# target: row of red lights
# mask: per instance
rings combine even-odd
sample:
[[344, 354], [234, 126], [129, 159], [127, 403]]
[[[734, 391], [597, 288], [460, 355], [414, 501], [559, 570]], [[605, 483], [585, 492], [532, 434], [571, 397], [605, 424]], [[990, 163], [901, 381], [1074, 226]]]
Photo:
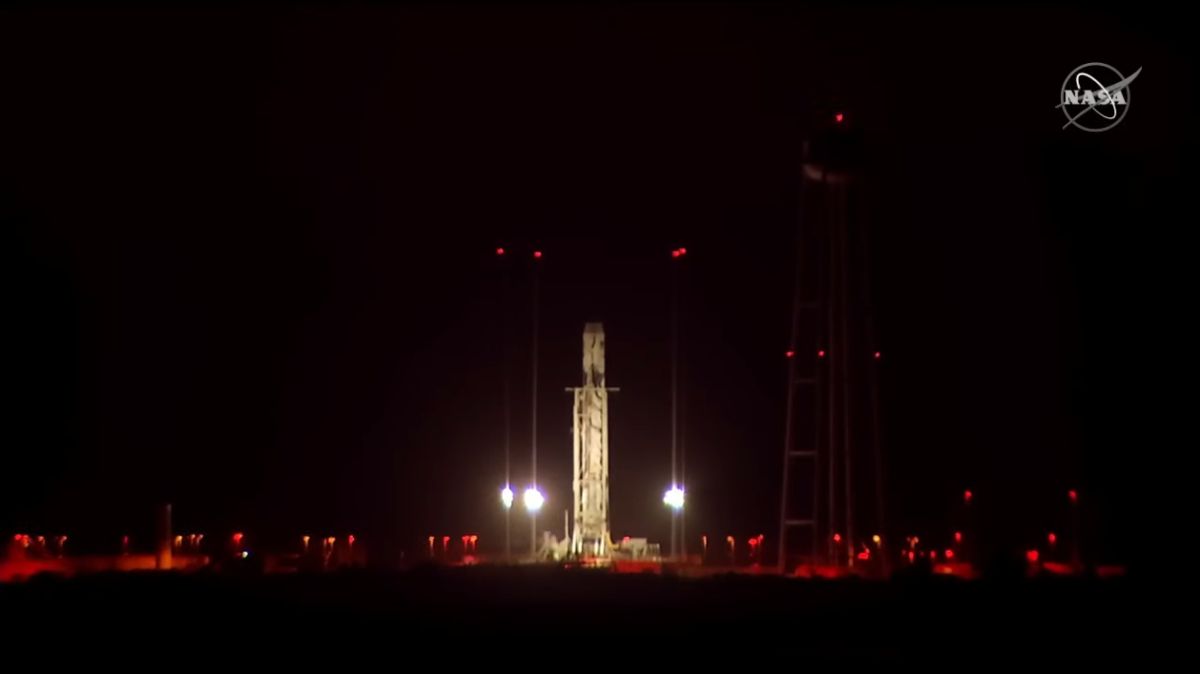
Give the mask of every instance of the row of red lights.
[[[1068, 499], [1072, 504], [1076, 504], [1078, 502], [1079, 494], [1077, 490], [1072, 488], [1072, 489], [1067, 490], [1067, 495]], [[964, 504], [969, 504], [973, 501], [974, 493], [970, 488], [963, 491], [963, 498]]]
[[[911, 536], [907, 539], [910, 549], [906, 554], [910, 561], [914, 560], [916, 546], [919, 541], [917, 537]], [[1068, 489], [1067, 494], [1068, 500], [1074, 505], [1078, 504], [1079, 492], [1075, 489]], [[1051, 530], [1046, 537], [1048, 545], [1052, 548], [1057, 545], [1058, 537], [1056, 533]], [[1026, 554], [1029, 563], [1036, 563], [1039, 558], [1038, 550], [1029, 550]], [[975, 496], [972, 490], [968, 489], [963, 492], [964, 504], [969, 505]], [[954, 531], [953, 538], [955, 545], [962, 545], [963, 535], [961, 531]], [[943, 553], [945, 560], [953, 560], [955, 556], [954, 549], [948, 548]], [[835, 533], [831, 537], [832, 543], [839, 544], [843, 541], [841, 533]], [[936, 552], [930, 551], [928, 554], [931, 559], [936, 559]], [[863, 559], [870, 558], [859, 553], [858, 558]], [[926, 556], [923, 551], [920, 556]]]
[[[461, 539], [465, 547], [468, 543], [472, 546], [476, 546], [479, 536], [477, 535], [462, 535]], [[443, 549], [446, 549], [449, 545], [451, 538], [450, 536], [442, 536], [441, 541]], [[431, 551], [437, 538], [438, 537], [433, 536], [428, 536], [428, 544]]]
[[[44, 546], [46, 540], [44, 536], [32, 537], [26, 534], [15, 534], [13, 538], [14, 542], [27, 548], [34, 542]], [[231, 543], [235, 546], [240, 547], [245, 539], [245, 534], [241, 532], [235, 532], [230, 537]], [[204, 538], [204, 534], [189, 534], [187, 538], [188, 543], [193, 546], [198, 545]], [[68, 540], [67, 536], [61, 535], [53, 539], [60, 547]], [[130, 537], [124, 534], [121, 538], [122, 546], [127, 548], [130, 542]], [[178, 534], [174, 539], [175, 546], [180, 546], [184, 540], [184, 536]], [[358, 539], [352, 534], [347, 537], [348, 544], [353, 546]], [[310, 539], [307, 535], [301, 538], [307, 544]], [[471, 544], [477, 540], [477, 536], [470, 536]], [[336, 541], [335, 537], [329, 537], [325, 541], [330, 542]]]
[[[27, 534], [22, 534], [18, 533], [13, 536], [13, 542], [24, 548], [29, 548], [35, 542], [40, 546], [46, 545], [46, 537], [41, 535], [35, 536], [31, 536]], [[67, 541], [68, 537], [63, 534], [54, 538], [55, 542], [61, 547]]]
[[[752, 545], [760, 545], [765, 539], [765, 535], [759, 534], [758, 536], [748, 539]], [[705, 534], [701, 536], [702, 545], [706, 547], [708, 543], [708, 536]], [[726, 537], [726, 542], [731, 544], [735, 542], [735, 537], [731, 535]], [[623, 542], [628, 542], [630, 539], [629, 535], [623, 538]]]
[[[505, 256], [507, 253], [506, 249], [502, 247], [497, 247], [495, 250], [495, 254], [498, 256]], [[538, 250], [533, 251], [532, 256], [535, 259], [541, 259], [543, 255], [542, 251]]]
[[[822, 359], [826, 357], [827, 353], [824, 349], [821, 349], [816, 352], [817, 358]], [[789, 350], [785, 352], [785, 357], [789, 359], [795, 357], [796, 353], [794, 350]], [[881, 359], [882, 355], [880, 351], [875, 351], [873, 354], [873, 358], [877, 360]]]

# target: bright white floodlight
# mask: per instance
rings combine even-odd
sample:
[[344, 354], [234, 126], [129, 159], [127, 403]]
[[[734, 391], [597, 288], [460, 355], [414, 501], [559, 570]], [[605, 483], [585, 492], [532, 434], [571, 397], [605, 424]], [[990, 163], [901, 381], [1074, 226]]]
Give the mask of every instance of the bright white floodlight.
[[505, 486], [501, 491], [501, 500], [505, 509], [511, 509], [514, 499], [514, 494], [509, 486]]
[[544, 497], [536, 487], [531, 487], [526, 489], [523, 495], [523, 501], [527, 511], [536, 513], [541, 508], [545, 501]]
[[674, 486], [666, 491], [663, 497], [663, 503], [676, 511], [680, 510], [684, 507], [685, 497], [684, 490], [678, 486]]

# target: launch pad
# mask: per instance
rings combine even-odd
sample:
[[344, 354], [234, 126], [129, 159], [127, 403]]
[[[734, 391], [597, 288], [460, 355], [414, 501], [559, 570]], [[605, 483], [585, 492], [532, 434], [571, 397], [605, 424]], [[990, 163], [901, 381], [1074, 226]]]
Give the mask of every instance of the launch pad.
[[593, 322], [585, 324], [582, 342], [582, 385], [565, 389], [573, 395], [573, 455], [572, 466], [573, 518], [562, 542], [548, 532], [544, 535], [539, 559], [554, 560], [572, 559], [591, 565], [605, 566], [615, 561], [658, 560], [660, 546], [643, 538], [624, 537], [617, 544], [612, 541], [610, 518], [610, 461], [608, 411], [609, 394], [620, 390], [606, 385], [605, 336], [603, 323]]

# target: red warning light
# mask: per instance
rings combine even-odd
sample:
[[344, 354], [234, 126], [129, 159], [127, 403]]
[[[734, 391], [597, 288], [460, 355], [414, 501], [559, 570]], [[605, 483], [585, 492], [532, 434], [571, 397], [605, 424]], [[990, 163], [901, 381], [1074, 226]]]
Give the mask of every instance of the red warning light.
[[505, 249], [502, 247], [498, 247], [495, 252], [497, 256], [501, 256], [505, 255]]
[[541, 259], [542, 257], [542, 253], [540, 250], [536, 250], [535, 252], [534, 250], [533, 257], [536, 259]]
[[879, 360], [881, 359], [881, 352], [879, 351], [875, 351], [873, 355], [874, 359]]
[[840, 544], [842, 540], [840, 533], [836, 533], [833, 535], [833, 539], [834, 543], [836, 543]]
[[672, 257], [675, 258], [679, 258], [681, 255], [681, 251], [677, 249], [672, 251]]
[[964, 503], [969, 504], [973, 498], [973, 492], [969, 489], [964, 491], [963, 495]]
[[682, 247], [678, 249], [680, 256], [685, 256], [687, 253], [687, 249], [683, 247]]
[[235, 545], [240, 545], [244, 537], [244, 533], [238, 532], [233, 534], [232, 540]]
[[817, 354], [818, 358], [823, 358], [827, 355], [826, 354], [825, 350], [821, 349], [823, 350], [818, 350]]
[[962, 541], [962, 534], [960, 531], [956, 531], [955, 533], [954, 531], [954, 537], [955, 543], [961, 543]]
[[840, 112], [839, 112], [834, 115], [835, 124], [836, 123], [841, 124], [844, 120], [844, 114]]
[[1035, 549], [1026, 551], [1026, 558], [1029, 563], [1037, 563], [1039, 559], [1039, 551]]
[[787, 358], [791, 359], [795, 355], [794, 351], [790, 350], [789, 350], [785, 352], [786, 359]]
[[948, 548], [944, 550], [944, 556], [946, 560], [953, 560], [955, 555], [954, 551]]
[[1057, 537], [1054, 532], [1050, 532], [1047, 537], [1048, 544], [1052, 546], [1055, 545], [1057, 541]]
[[1072, 503], [1076, 503], [1078, 499], [1078, 492], [1074, 489], [1069, 489], [1068, 494], [1069, 499]]

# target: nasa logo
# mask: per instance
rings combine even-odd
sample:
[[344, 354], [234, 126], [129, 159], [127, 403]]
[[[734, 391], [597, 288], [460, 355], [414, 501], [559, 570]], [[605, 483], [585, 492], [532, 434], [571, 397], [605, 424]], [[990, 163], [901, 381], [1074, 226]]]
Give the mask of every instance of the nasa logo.
[[1068, 75], [1063, 84], [1058, 107], [1062, 109], [1067, 120], [1062, 129], [1072, 126], [1087, 132], [1098, 132], [1110, 129], [1120, 122], [1127, 113], [1131, 99], [1130, 83], [1141, 73], [1141, 67], [1128, 77], [1124, 77], [1117, 69], [1104, 63], [1092, 62], [1079, 66]]

